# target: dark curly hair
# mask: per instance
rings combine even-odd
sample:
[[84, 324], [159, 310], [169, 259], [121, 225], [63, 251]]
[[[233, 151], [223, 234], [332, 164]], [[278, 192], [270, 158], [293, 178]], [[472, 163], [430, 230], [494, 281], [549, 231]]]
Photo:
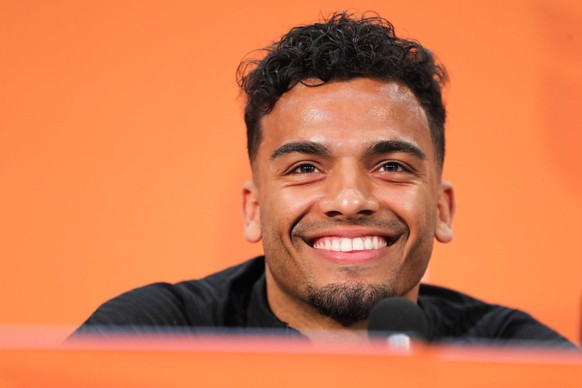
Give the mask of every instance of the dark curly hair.
[[345, 81], [356, 78], [369, 78], [384, 81], [392, 81], [404, 84], [412, 91], [427, 114], [432, 139], [436, 152], [436, 157], [441, 168], [444, 160], [445, 148], [444, 126], [446, 113], [441, 94], [441, 87], [447, 80], [445, 68], [436, 62], [431, 52], [417, 42], [397, 37], [393, 26], [389, 21], [378, 16], [356, 18], [352, 15], [344, 12], [335, 14], [320, 23], [292, 28], [280, 41], [264, 49], [266, 56], [262, 59], [247, 59], [240, 64], [237, 72], [239, 85], [247, 98], [244, 117], [247, 129], [247, 147], [250, 160], [254, 162], [261, 140], [260, 119], [271, 112], [279, 98], [299, 83], [309, 79], [321, 80], [314, 85], [311, 81], [308, 86], [318, 86], [331, 81]]

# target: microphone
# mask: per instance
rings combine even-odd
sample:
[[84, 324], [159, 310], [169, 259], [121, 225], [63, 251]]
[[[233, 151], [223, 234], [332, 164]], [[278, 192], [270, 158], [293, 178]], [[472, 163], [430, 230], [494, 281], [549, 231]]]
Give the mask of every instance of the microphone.
[[428, 322], [421, 308], [416, 304], [402, 297], [393, 297], [382, 300], [371, 310], [368, 321], [368, 336], [371, 338], [386, 338], [388, 343], [391, 348], [409, 349], [411, 340], [427, 341], [429, 329]]

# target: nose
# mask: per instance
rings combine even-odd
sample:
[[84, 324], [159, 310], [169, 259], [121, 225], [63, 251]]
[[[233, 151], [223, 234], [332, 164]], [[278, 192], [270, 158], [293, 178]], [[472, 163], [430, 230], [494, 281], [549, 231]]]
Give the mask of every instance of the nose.
[[379, 203], [370, 190], [370, 182], [368, 182], [364, 172], [359, 173], [355, 171], [345, 171], [340, 172], [334, 177], [328, 177], [327, 180], [326, 194], [319, 202], [320, 209], [329, 217], [341, 217], [352, 218], [361, 215], [370, 215], [379, 210]]

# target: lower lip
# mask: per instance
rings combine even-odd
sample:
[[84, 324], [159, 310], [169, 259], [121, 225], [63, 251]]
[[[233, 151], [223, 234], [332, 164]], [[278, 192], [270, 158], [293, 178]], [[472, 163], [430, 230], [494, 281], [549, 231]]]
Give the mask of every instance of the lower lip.
[[338, 264], [360, 264], [369, 263], [378, 260], [384, 252], [388, 247], [372, 250], [353, 251], [347, 252], [337, 251], [333, 251], [313, 248], [317, 254], [321, 256], [326, 259]]

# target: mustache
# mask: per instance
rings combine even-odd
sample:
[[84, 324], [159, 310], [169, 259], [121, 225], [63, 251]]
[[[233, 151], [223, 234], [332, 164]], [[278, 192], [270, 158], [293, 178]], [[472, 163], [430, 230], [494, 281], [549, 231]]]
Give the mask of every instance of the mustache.
[[378, 219], [366, 217], [360, 217], [362, 218], [346, 219], [334, 219], [311, 221], [300, 221], [291, 229], [291, 235], [301, 235], [315, 231], [347, 226], [354, 227], [352, 226], [370, 227], [381, 230], [389, 231], [392, 234], [406, 234], [409, 230], [408, 226], [401, 220], [397, 218], [389, 219]]

